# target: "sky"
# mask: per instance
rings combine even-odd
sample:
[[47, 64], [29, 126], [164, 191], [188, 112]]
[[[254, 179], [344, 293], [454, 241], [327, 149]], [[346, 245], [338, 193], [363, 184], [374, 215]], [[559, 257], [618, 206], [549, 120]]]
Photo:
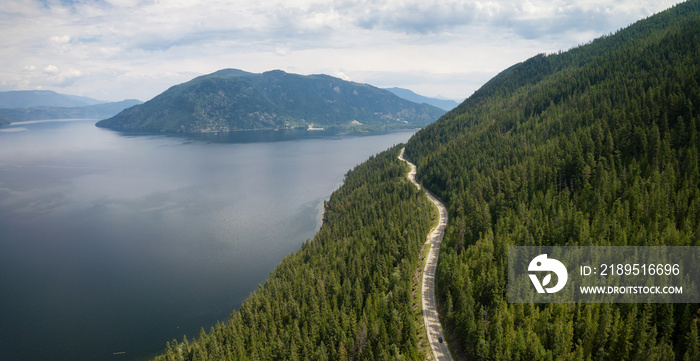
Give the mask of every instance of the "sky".
[[540, 53], [548, 53], [569, 49], [620, 29], [680, 2], [676, 0], [491, 0], [328, 0], [4, 0], [0, 12], [0, 91], [43, 89], [109, 101], [128, 99], [148, 100], [172, 86], [224, 68], [234, 68], [257, 73], [275, 69], [301, 74], [326, 74], [352, 81], [382, 87], [402, 87], [426, 96], [463, 100], [500, 71]]

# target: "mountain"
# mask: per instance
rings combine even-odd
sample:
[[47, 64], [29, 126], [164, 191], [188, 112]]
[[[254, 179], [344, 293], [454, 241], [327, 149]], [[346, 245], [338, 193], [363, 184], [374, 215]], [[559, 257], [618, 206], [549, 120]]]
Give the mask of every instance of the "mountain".
[[418, 167], [418, 179], [446, 202], [450, 215], [436, 273], [436, 288], [450, 345], [465, 359], [484, 360], [700, 360], [699, 304], [650, 303], [646, 304], [521, 304], [508, 302], [508, 246], [700, 246], [700, 1], [692, 0], [638, 22], [629, 27], [566, 52], [537, 56], [504, 70], [452, 111], [417, 133], [408, 143], [405, 151]]
[[71, 95], [60, 94], [53, 91], [45, 90], [29, 90], [25, 91], [12, 91], [0, 92], [0, 108], [17, 108], [40, 107], [80, 107], [100, 104], [105, 102], [86, 97]]
[[[450, 216], [436, 272], [437, 292], [447, 342], [462, 360], [700, 360], [699, 304], [524, 304], [507, 302], [507, 254], [509, 245], [638, 245], [699, 246], [700, 234], [700, 1], [695, 0], [676, 6], [611, 35], [563, 53], [538, 56], [504, 70], [456, 108], [419, 132], [407, 144], [408, 155], [418, 166], [418, 178], [446, 202]], [[425, 330], [420, 329], [420, 303], [420, 293], [414, 291], [421, 267], [419, 246], [429, 225], [425, 199], [402, 175], [408, 170], [396, 160], [397, 147], [373, 157], [349, 173], [343, 185], [329, 198], [322, 229], [297, 252], [285, 258], [267, 280], [229, 318], [195, 340], [171, 341], [157, 360], [325, 359], [338, 360], [425, 360]]]
[[390, 127], [418, 127], [427, 125], [445, 112], [433, 106], [413, 103], [384, 90], [368, 85], [349, 82], [326, 75], [297, 75], [278, 70], [255, 74], [233, 69], [225, 69], [214, 73], [198, 77], [188, 82], [174, 86], [146, 103], [125, 110], [113, 117], [98, 122], [96, 126], [125, 131], [145, 131], [175, 133], [190, 133], [302, 127], [335, 127], [348, 128], [360, 126], [367, 128]]
[[443, 99], [426, 97], [421, 95], [417, 94], [410, 90], [396, 87], [391, 88], [385, 88], [385, 89], [402, 98], [410, 101], [416, 103], [421, 104], [425, 103], [442, 109], [448, 111], [454, 108], [460, 104], [455, 101], [448, 99]]
[[98, 119], [112, 116], [128, 108], [142, 103], [141, 101], [133, 99], [129, 99], [123, 101], [97, 104], [88, 106], [70, 107], [40, 106], [24, 108], [0, 109], [0, 126], [4, 118], [6, 124], [13, 122], [33, 120], [56, 119]]

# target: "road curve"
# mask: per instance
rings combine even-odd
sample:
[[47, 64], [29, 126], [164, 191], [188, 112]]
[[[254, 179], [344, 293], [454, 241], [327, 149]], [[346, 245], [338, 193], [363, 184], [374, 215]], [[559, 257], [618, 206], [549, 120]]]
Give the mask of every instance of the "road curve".
[[[437, 310], [435, 294], [435, 271], [441, 243], [447, 223], [447, 214], [445, 206], [427, 189], [423, 189], [428, 197], [437, 207], [439, 211], [439, 218], [438, 225], [427, 235], [426, 243], [430, 243], [430, 248], [424, 270], [421, 287], [423, 316], [429, 342], [435, 359], [439, 361], [449, 361], [453, 360], [444, 338]], [[416, 166], [404, 158], [404, 154], [405, 148], [403, 148], [398, 158], [406, 163], [412, 168], [407, 175], [410, 181], [419, 189], [423, 188], [415, 181], [416, 170]], [[442, 337], [444, 342], [440, 343], [438, 340], [438, 337]]]

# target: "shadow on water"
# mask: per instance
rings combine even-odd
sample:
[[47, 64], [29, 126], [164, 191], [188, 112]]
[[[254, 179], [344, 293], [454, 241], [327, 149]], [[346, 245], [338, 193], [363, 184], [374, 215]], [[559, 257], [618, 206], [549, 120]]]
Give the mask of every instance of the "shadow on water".
[[359, 137], [385, 135], [395, 133], [415, 133], [418, 129], [411, 128], [409, 129], [400, 128], [394, 129], [377, 129], [357, 131], [339, 128], [330, 128], [321, 130], [293, 129], [261, 130], [253, 130], [222, 132], [177, 134], [167, 133], [139, 132], [133, 132], [113, 131], [124, 137], [163, 137], [211, 143], [263, 143], [315, 139], [322, 139], [333, 140], [354, 137]]

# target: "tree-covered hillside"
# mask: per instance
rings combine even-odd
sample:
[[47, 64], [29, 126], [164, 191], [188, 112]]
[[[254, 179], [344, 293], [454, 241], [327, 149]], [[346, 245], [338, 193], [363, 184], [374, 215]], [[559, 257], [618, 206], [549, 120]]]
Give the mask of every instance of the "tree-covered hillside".
[[412, 309], [413, 295], [413, 277], [419, 263], [419, 254], [431, 223], [432, 203], [406, 179], [407, 165], [397, 159], [399, 148], [395, 147], [369, 160], [348, 173], [343, 186], [333, 194], [327, 203], [324, 224], [313, 240], [307, 241], [300, 250], [284, 259], [263, 286], [259, 287], [224, 324], [218, 324], [207, 334], [203, 330], [196, 342], [187, 340], [170, 342], [164, 354], [155, 360], [420, 360], [425, 357], [418, 350], [417, 313]]
[[440, 255], [436, 279], [442, 314], [461, 355], [476, 360], [700, 360], [698, 332], [699, 304], [507, 304], [507, 247], [511, 245], [638, 245], [699, 246], [700, 240], [700, 1], [693, 0], [641, 21], [621, 31], [563, 53], [537, 56], [502, 72], [455, 109], [411, 138], [406, 151], [418, 166], [418, 179], [447, 202], [451, 219]]
[[349, 82], [326, 75], [313, 75], [305, 76], [287, 73], [279, 70], [256, 74], [233, 69], [225, 69], [173, 87], [140, 106], [127, 109], [111, 118], [98, 122], [97, 126], [125, 131], [145, 131], [175, 133], [191, 133], [302, 127], [378, 128], [417, 127], [426, 125], [434, 121], [446, 111], [426, 104], [417, 104], [401, 98], [387, 91], [364, 84]]

